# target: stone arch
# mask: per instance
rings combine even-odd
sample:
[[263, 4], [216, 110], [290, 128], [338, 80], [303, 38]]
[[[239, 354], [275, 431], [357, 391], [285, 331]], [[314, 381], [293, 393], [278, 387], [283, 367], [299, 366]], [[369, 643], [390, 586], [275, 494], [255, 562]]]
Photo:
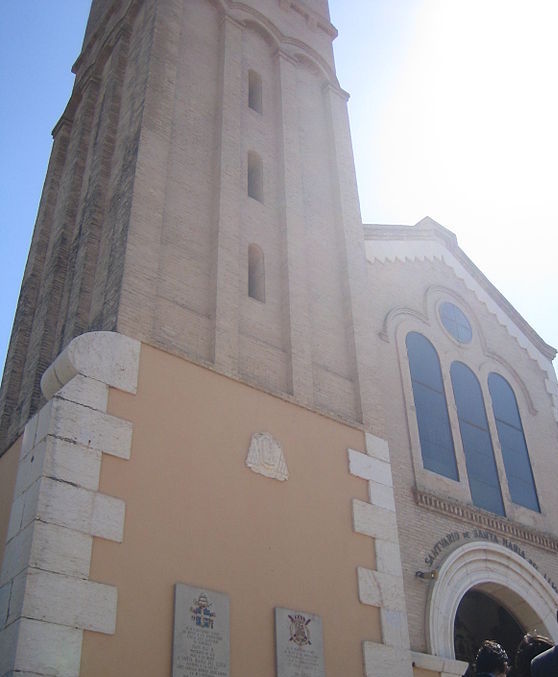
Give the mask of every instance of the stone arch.
[[524, 559], [506, 547], [497, 544], [475, 541], [459, 547], [448, 556], [439, 569], [437, 578], [430, 592], [426, 612], [426, 625], [428, 649], [431, 654], [447, 658], [454, 658], [454, 626], [458, 606], [464, 595], [471, 589], [477, 589], [491, 596], [509, 611], [527, 631], [534, 629], [551, 637], [554, 642], [558, 642], [558, 624], [556, 620], [556, 610], [558, 606], [558, 596], [540, 573]]

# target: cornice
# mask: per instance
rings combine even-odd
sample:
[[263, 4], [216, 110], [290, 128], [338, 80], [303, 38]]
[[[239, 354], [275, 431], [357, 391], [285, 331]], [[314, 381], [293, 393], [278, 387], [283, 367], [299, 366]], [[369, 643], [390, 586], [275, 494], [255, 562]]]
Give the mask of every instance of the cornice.
[[442, 497], [432, 493], [415, 489], [414, 494], [417, 505], [434, 512], [451, 517], [475, 526], [489, 530], [501, 536], [513, 538], [554, 553], [558, 553], [558, 539], [552, 535], [512, 521], [494, 514], [454, 500]]

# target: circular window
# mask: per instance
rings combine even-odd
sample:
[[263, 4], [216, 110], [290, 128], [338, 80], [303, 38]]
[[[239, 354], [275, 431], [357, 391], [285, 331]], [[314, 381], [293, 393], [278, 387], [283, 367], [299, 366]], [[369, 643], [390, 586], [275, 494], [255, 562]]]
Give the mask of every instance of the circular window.
[[440, 307], [440, 315], [441, 321], [446, 330], [458, 341], [465, 344], [470, 342], [472, 338], [472, 328], [467, 318], [461, 310], [454, 304], [450, 302], [443, 302]]

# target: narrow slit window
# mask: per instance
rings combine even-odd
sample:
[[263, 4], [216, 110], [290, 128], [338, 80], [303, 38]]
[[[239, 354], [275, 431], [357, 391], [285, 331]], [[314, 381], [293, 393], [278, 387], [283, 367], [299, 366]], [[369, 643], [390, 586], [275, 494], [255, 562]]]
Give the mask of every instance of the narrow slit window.
[[515, 395], [510, 385], [503, 377], [496, 373], [491, 373], [488, 378], [488, 383], [506, 474], [511, 500], [515, 503], [535, 511], [540, 512], [539, 504], [526, 441]]
[[247, 188], [248, 196], [263, 203], [263, 163], [261, 157], [256, 153], [252, 151], [248, 152], [247, 168]]
[[504, 515], [505, 513], [491, 437], [488, 426], [484, 401], [479, 381], [470, 368], [460, 362], [454, 362], [451, 367], [451, 377], [463, 446], [472, 500], [474, 505], [497, 514]]
[[429, 340], [417, 332], [410, 332], [406, 338], [406, 342], [420, 442], [423, 465], [425, 469], [455, 480], [459, 480], [453, 441], [439, 359], [435, 349]]
[[260, 75], [255, 70], [249, 70], [248, 75], [248, 104], [251, 109], [261, 114], [263, 113], [262, 96], [262, 80]]
[[265, 302], [265, 274], [264, 255], [262, 249], [254, 244], [250, 244], [248, 250], [248, 295], [253, 298], [261, 302]]

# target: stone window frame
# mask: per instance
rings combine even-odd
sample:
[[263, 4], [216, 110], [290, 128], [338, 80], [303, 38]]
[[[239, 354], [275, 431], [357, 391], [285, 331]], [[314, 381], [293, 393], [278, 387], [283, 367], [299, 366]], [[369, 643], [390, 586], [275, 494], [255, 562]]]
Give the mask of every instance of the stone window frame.
[[261, 247], [255, 243], [251, 243], [248, 247], [248, 288], [247, 289], [249, 298], [265, 304], [266, 296], [265, 263], [265, 256]]
[[[513, 502], [510, 495], [503, 457], [488, 385], [489, 373], [497, 373], [508, 382], [515, 395], [527, 442], [529, 438], [527, 423], [537, 414], [525, 384], [511, 367], [488, 350], [482, 331], [475, 314], [465, 301], [451, 290], [435, 287], [426, 290], [424, 313], [404, 308], [396, 308], [389, 312], [385, 322], [387, 340], [394, 338], [398, 355], [407, 421], [415, 485], [419, 491], [445, 496], [479, 509], [473, 502], [469, 486], [465, 457], [450, 374], [451, 364], [455, 361], [461, 361], [471, 369], [480, 382], [504, 505], [505, 518], [528, 525], [536, 529], [545, 530], [541, 495], [537, 490], [541, 512], [537, 512]], [[413, 331], [422, 334], [432, 343], [439, 357], [458, 470], [459, 480], [454, 480], [437, 474], [423, 467], [419, 434], [410, 372], [405, 340], [408, 333]], [[473, 331], [472, 341], [468, 344], [459, 344], [443, 329], [439, 320], [439, 305], [448, 300], [461, 308], [470, 321]], [[536, 487], [536, 464], [530, 452], [529, 457]]]
[[261, 74], [254, 69], [250, 68], [247, 75], [248, 85], [248, 105], [249, 109], [260, 115], [263, 115], [263, 82]]

